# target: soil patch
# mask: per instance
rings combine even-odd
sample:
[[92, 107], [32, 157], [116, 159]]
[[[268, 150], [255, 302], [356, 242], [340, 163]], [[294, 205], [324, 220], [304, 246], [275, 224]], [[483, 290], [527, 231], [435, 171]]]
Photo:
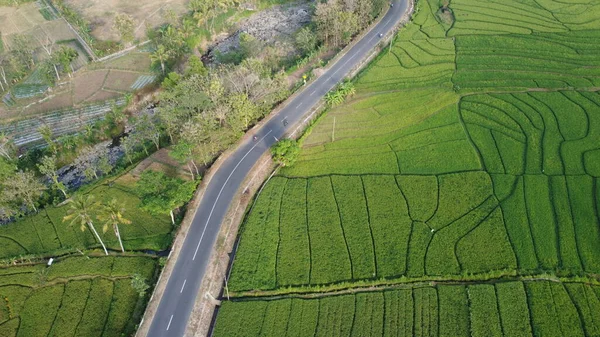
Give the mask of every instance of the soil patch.
[[90, 23], [92, 29], [91, 34], [96, 38], [100, 40], [108, 40], [119, 41], [120, 37], [117, 32], [113, 29], [114, 19], [117, 13], [122, 13], [127, 14], [133, 17], [136, 28], [135, 35], [137, 39], [144, 39], [147, 25], [151, 27], [156, 27], [166, 22], [166, 14], [172, 11], [178, 16], [186, 12], [187, 10], [186, 6], [189, 0], [150, 0], [140, 1], [118, 0], [66, 0], [67, 5], [76, 11]]

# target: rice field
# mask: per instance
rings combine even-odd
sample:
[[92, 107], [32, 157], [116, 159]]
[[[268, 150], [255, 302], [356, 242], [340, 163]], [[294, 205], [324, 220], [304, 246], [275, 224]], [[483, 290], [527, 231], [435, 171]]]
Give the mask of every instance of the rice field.
[[599, 335], [600, 216], [600, 53], [596, 41], [600, 39], [600, 5], [595, 1], [560, 2], [552, 0], [530, 1], [454, 0], [449, 4], [432, 0], [418, 2], [417, 15], [355, 80], [356, 95], [344, 104], [328, 110], [302, 139], [302, 150], [294, 166], [281, 168], [266, 186], [243, 223], [229, 281], [232, 300], [224, 302], [217, 316], [214, 336], [595, 336]]
[[600, 327], [597, 316], [600, 305], [598, 298], [599, 287], [572, 283], [564, 284], [542, 281], [538, 282], [501, 282], [492, 284], [427, 286], [315, 298], [290, 298], [286, 299], [225, 302], [219, 312], [219, 319], [214, 330], [214, 336], [250, 337], [257, 336], [445, 336], [451, 337], [470, 336], [594, 336]]
[[156, 259], [141, 256], [119, 257], [81, 257], [59, 258], [52, 266], [47, 268], [44, 264], [4, 268], [0, 269], [0, 336], [113, 336], [117, 337], [133, 333], [141, 316], [140, 306], [144, 305], [144, 300], [131, 285], [132, 276], [136, 274], [147, 280], [153, 280], [157, 264]]

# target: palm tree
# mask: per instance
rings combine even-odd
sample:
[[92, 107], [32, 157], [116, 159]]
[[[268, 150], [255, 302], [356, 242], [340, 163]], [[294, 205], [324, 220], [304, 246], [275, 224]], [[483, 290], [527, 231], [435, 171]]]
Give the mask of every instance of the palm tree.
[[106, 247], [100, 237], [93, 224], [91, 213], [98, 207], [98, 203], [94, 199], [92, 195], [81, 196], [83, 195], [78, 195], [69, 200], [70, 207], [67, 211], [67, 215], [63, 217], [63, 222], [70, 221], [70, 224], [78, 223], [82, 231], [84, 231], [87, 225], [94, 234], [102, 246], [106, 255], [108, 255]]
[[123, 216], [125, 209], [118, 206], [117, 199], [113, 199], [109, 202], [101, 205], [100, 213], [97, 218], [99, 220], [104, 222], [103, 228], [103, 232], [106, 232], [111, 225], [115, 234], [118, 239], [121, 249], [123, 253], [125, 252], [120, 234], [118, 224], [131, 224], [131, 221], [127, 219]]
[[150, 58], [153, 64], [156, 63], [160, 63], [161, 68], [163, 75], [165, 72], [165, 63], [169, 58], [170, 54], [168, 50], [162, 45], [159, 45], [155, 51], [155, 52], [150, 55]]

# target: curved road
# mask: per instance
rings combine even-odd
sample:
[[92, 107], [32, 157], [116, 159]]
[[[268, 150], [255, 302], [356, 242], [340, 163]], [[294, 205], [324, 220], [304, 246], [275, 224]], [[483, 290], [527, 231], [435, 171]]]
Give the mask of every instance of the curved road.
[[[215, 241], [223, 218], [247, 174], [258, 160], [277, 140], [285, 135], [288, 129], [304, 118], [326, 93], [347, 76], [348, 72], [365, 59], [381, 40], [379, 33], [385, 35], [395, 27], [404, 13], [408, 10], [408, 0], [397, 0], [378, 24], [359, 41], [325, 73], [309, 85], [256, 132], [258, 142], [248, 141], [243, 144], [226, 160], [215, 174], [207, 187], [173, 270], [150, 327], [147, 337], [180, 337], [184, 335], [189, 317], [194, 305], [199, 288]], [[283, 119], [288, 121], [284, 126]]]

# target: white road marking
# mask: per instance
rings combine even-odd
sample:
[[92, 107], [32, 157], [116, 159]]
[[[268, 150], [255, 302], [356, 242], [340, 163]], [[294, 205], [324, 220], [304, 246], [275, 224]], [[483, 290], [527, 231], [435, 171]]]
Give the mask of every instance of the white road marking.
[[187, 279], [185, 279], [181, 288], [180, 293], [182, 293], [186, 284]]
[[310, 94], [309, 96], [313, 96], [316, 92], [316, 90], [313, 90]]
[[173, 315], [171, 315], [168, 325], [166, 329], [168, 331], [170, 327], [173, 317]]
[[211, 218], [217, 203], [226, 185], [233, 174], [242, 162], [256, 146], [258, 146], [260, 142], [270, 134], [273, 130], [269, 130], [269, 132], [264, 136], [248, 151], [236, 165], [231, 172], [222, 186], [212, 207], [205, 225], [202, 232], [201, 237], [197, 246], [192, 260], [195, 260], [198, 250], [205, 234], [206, 229]]
[[277, 137], [273, 136], [273, 137], [277, 143], [279, 141]]

